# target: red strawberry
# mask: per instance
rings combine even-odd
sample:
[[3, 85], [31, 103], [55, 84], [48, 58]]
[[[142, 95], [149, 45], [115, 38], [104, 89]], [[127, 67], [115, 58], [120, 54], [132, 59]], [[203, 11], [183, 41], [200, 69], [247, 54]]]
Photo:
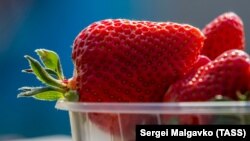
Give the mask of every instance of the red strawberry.
[[[94, 23], [83, 30], [77, 37], [74, 43], [73, 57], [76, 67], [76, 76], [77, 86], [81, 102], [157, 102], [161, 101], [164, 94], [169, 85], [176, 80], [180, 76], [187, 72], [194, 63], [198, 56], [204, 39], [201, 33], [198, 29], [188, 25], [168, 22], [164, 23], [162, 22], [136, 21], [120, 20], [106, 20]], [[102, 128], [116, 135], [120, 133], [118, 122], [117, 114], [99, 114], [90, 114], [90, 119]], [[147, 120], [146, 116], [139, 115], [135, 116], [125, 116], [129, 122], [123, 128], [123, 136], [130, 137], [134, 132], [134, 128], [136, 124], [144, 124], [155, 123], [156, 120]], [[149, 119], [153, 118], [149, 115]], [[143, 116], [146, 120], [142, 120]]]
[[[206, 124], [209, 119], [210, 121], [210, 117], [202, 115], [163, 115], [162, 118], [163, 116], [162, 120], [163, 124], [179, 124], [177, 123], [186, 124]], [[181, 80], [186, 79], [191, 79], [193, 76], [201, 66], [203, 66], [209, 63], [211, 60], [207, 57], [203, 55], [199, 55], [197, 60], [196, 62], [190, 71], [185, 75], [181, 79]]]
[[197, 68], [198, 70], [201, 66], [205, 65], [211, 61], [208, 57], [203, 55], [199, 55], [197, 60], [195, 64], [192, 69], [193, 71], [197, 71]]
[[237, 98], [236, 93], [238, 91], [245, 92], [249, 90], [250, 66], [250, 59], [247, 53], [243, 51], [233, 49], [225, 52], [218, 57], [213, 61], [204, 66], [200, 67], [197, 72], [187, 79], [181, 80], [173, 84], [165, 95], [164, 101], [206, 101], [214, 97], [218, 94], [229, 97], [230, 98], [235, 99]]
[[[109, 19], [93, 23], [81, 31], [74, 41], [72, 56], [75, 67], [75, 72], [73, 78], [68, 81], [63, 81], [65, 84], [61, 86], [64, 93], [71, 89], [76, 90], [79, 94], [79, 102], [158, 102], [162, 101], [165, 92], [172, 83], [189, 71], [194, 64], [198, 56], [203, 45], [204, 37], [200, 30], [190, 25], [167, 22], [136, 21], [121, 19]], [[120, 121], [117, 113], [91, 113], [87, 115], [89, 119], [103, 130], [116, 135], [126, 137], [126, 140], [134, 140], [135, 124], [147, 124], [156, 122], [156, 117], [148, 115], [120, 115]], [[78, 95], [72, 95], [72, 93], [65, 94], [67, 99], [76, 99]], [[32, 60], [28, 58], [30, 62]], [[122, 126], [122, 131], [120, 126]]]
[[[203, 55], [199, 55], [197, 60], [194, 64], [191, 70], [187, 72], [188, 73], [184, 75], [184, 77], [188, 77], [191, 76], [191, 73], [196, 73], [196, 72], [200, 67], [205, 65], [211, 61], [208, 57]], [[183, 79], [182, 77], [181, 79]]]
[[213, 60], [214, 59], [222, 53], [227, 50], [233, 49], [237, 49], [244, 50], [245, 46], [245, 39], [244, 26], [242, 21], [240, 17], [234, 13], [232, 12], [228, 12], [219, 16], [212, 21], [204, 27], [203, 32], [204, 33], [206, 38], [204, 42], [204, 46], [201, 53], [207, 56], [211, 59]]
[[[196, 101], [208, 101], [214, 99], [217, 95], [221, 95], [229, 98], [233, 100], [238, 100], [237, 92], [239, 91], [245, 93], [250, 90], [250, 85], [249, 81], [250, 77], [250, 58], [246, 52], [239, 50], [234, 49], [225, 52], [219, 56], [214, 60], [206, 65], [201, 67], [194, 73], [184, 79], [179, 80], [171, 86], [167, 92], [164, 97], [164, 102]], [[199, 116], [180, 116], [180, 120], [182, 124], [188, 124], [192, 123], [193, 124], [199, 122]]]
[[170, 84], [176, 80], [181, 75], [188, 71], [198, 56], [203, 43], [203, 36], [199, 30], [189, 25], [184, 25], [168, 22], [131, 21], [122, 19], [115, 20], [105, 20], [91, 24], [80, 33], [75, 40], [73, 47], [73, 58], [76, 68], [76, 77], [78, 91], [80, 94], [80, 101], [89, 102], [147, 102], [156, 102], [161, 100], [164, 93]]

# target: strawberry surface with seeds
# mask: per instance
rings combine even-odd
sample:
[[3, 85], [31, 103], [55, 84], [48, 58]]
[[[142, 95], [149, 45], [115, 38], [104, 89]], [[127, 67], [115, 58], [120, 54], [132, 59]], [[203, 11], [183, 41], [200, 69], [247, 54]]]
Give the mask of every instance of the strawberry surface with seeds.
[[207, 101], [213, 98], [217, 95], [221, 95], [232, 99], [237, 100], [237, 94], [236, 96], [237, 91], [244, 93], [250, 90], [250, 85], [249, 81], [250, 75], [250, 60], [249, 56], [246, 52], [239, 50], [233, 49], [225, 52], [216, 58], [216, 59], [201, 67], [194, 73], [185, 79], [178, 80], [177, 82], [172, 85], [165, 95], [164, 101]]
[[[207, 124], [210, 120], [211, 122], [211, 116], [207, 115], [188, 114], [176, 115], [168, 115], [164, 114], [160, 116], [163, 123], [164, 124], [185, 124], [198, 125]], [[179, 79], [182, 80], [186, 80], [192, 79], [192, 78], [199, 68], [207, 64], [212, 61], [208, 58], [209, 57], [203, 55], [199, 55], [197, 60], [190, 71], [181, 78]], [[184, 84], [185, 86], [185, 81]], [[171, 102], [173, 101], [168, 101]]]
[[190, 70], [181, 78], [179, 79], [184, 79], [184, 77], [188, 77], [193, 76], [190, 74], [195, 73], [196, 73], [196, 72], [200, 67], [205, 65], [210, 62], [212, 61], [206, 56], [204, 55], [199, 55], [197, 60], [195, 61], [194, 65], [193, 65], [191, 70]]
[[194, 63], [198, 56], [202, 47], [204, 38], [202, 33], [196, 28], [186, 24], [181, 24], [170, 22], [131, 21], [133, 20], [117, 19], [113, 20], [109, 19], [93, 23], [82, 31], [74, 41], [72, 58], [76, 67], [76, 79], [78, 91], [80, 94], [80, 101], [89, 102], [147, 102], [156, 102], [161, 101], [163, 95], [170, 84], [178, 79], [178, 77], [187, 72]]
[[[164, 97], [164, 102], [182, 102], [209, 101], [213, 101], [217, 100], [216, 97], [223, 97], [229, 100], [239, 100], [239, 92], [246, 97], [250, 89], [250, 85], [249, 81], [250, 77], [250, 59], [249, 55], [245, 52], [240, 50], [233, 49], [225, 52], [219, 56], [214, 60], [200, 67], [195, 71], [193, 71], [183, 78], [172, 84], [169, 89], [166, 93]], [[172, 117], [173, 118], [178, 121], [179, 124], [190, 124], [194, 125], [201, 124], [207, 124], [215, 122], [217, 117], [210, 115], [187, 114], [185, 115], [174, 115], [176, 116], [168, 115], [163, 115], [162, 118], [163, 122], [168, 123]], [[220, 123], [224, 123], [221, 120]]]
[[233, 12], [227, 12], [220, 15], [213, 20], [202, 29], [202, 31], [204, 34], [206, 38], [204, 42], [204, 46], [201, 53], [204, 55], [208, 56], [209, 58], [213, 60], [214, 59], [218, 56], [225, 51], [232, 49], [237, 49], [244, 50], [245, 48], [245, 36], [244, 25], [242, 20], [238, 15]]

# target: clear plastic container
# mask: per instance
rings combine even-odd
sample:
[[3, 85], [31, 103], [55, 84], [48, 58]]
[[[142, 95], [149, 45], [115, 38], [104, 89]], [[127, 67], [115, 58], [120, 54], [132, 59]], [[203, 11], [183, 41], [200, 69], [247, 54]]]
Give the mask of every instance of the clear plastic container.
[[218, 102], [193, 102], [159, 103], [82, 103], [59, 101], [56, 104], [56, 109], [65, 110], [69, 112], [72, 136], [73, 141], [135, 141], [135, 129], [136, 125], [162, 124], [166, 125], [181, 124], [181, 125], [188, 124], [194, 124], [198, 125], [207, 124], [250, 124], [250, 102], [226, 102], [222, 101]]

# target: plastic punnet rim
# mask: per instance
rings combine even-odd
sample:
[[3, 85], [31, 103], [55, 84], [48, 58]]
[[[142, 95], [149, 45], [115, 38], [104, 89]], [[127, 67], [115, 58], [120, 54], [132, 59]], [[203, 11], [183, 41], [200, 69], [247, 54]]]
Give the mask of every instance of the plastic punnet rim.
[[224, 101], [218, 102], [220, 101], [212, 102], [184, 102], [162, 103], [100, 103], [68, 102], [60, 100], [56, 102], [55, 108], [57, 109], [69, 111], [74, 112], [81, 112], [86, 113], [90, 112], [105, 113], [129, 113], [140, 114], [138, 113], [145, 114], [250, 114], [250, 102], [238, 101]]

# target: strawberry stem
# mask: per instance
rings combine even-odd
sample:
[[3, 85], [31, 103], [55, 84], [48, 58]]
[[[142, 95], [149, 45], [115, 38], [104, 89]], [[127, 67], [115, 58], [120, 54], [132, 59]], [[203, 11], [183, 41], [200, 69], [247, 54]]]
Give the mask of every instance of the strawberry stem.
[[64, 94], [65, 99], [68, 101], [78, 101], [79, 97], [78, 93], [74, 90], [71, 90], [67, 92]]
[[60, 62], [59, 57], [55, 52], [48, 50], [42, 49], [38, 49], [40, 50], [36, 50], [36, 51], [40, 58], [44, 66], [41, 65], [40, 62], [33, 58], [25, 54], [25, 58], [28, 60], [30, 67], [31, 68], [22, 70], [22, 72], [29, 73], [31, 73], [35, 75], [39, 81], [46, 85], [42, 87], [22, 87], [17, 90], [21, 91], [17, 96], [18, 98], [23, 97], [32, 97], [39, 100], [52, 101], [63, 99], [69, 101], [78, 101], [79, 97], [75, 87], [75, 80], [70, 79], [68, 80], [64, 78]]

